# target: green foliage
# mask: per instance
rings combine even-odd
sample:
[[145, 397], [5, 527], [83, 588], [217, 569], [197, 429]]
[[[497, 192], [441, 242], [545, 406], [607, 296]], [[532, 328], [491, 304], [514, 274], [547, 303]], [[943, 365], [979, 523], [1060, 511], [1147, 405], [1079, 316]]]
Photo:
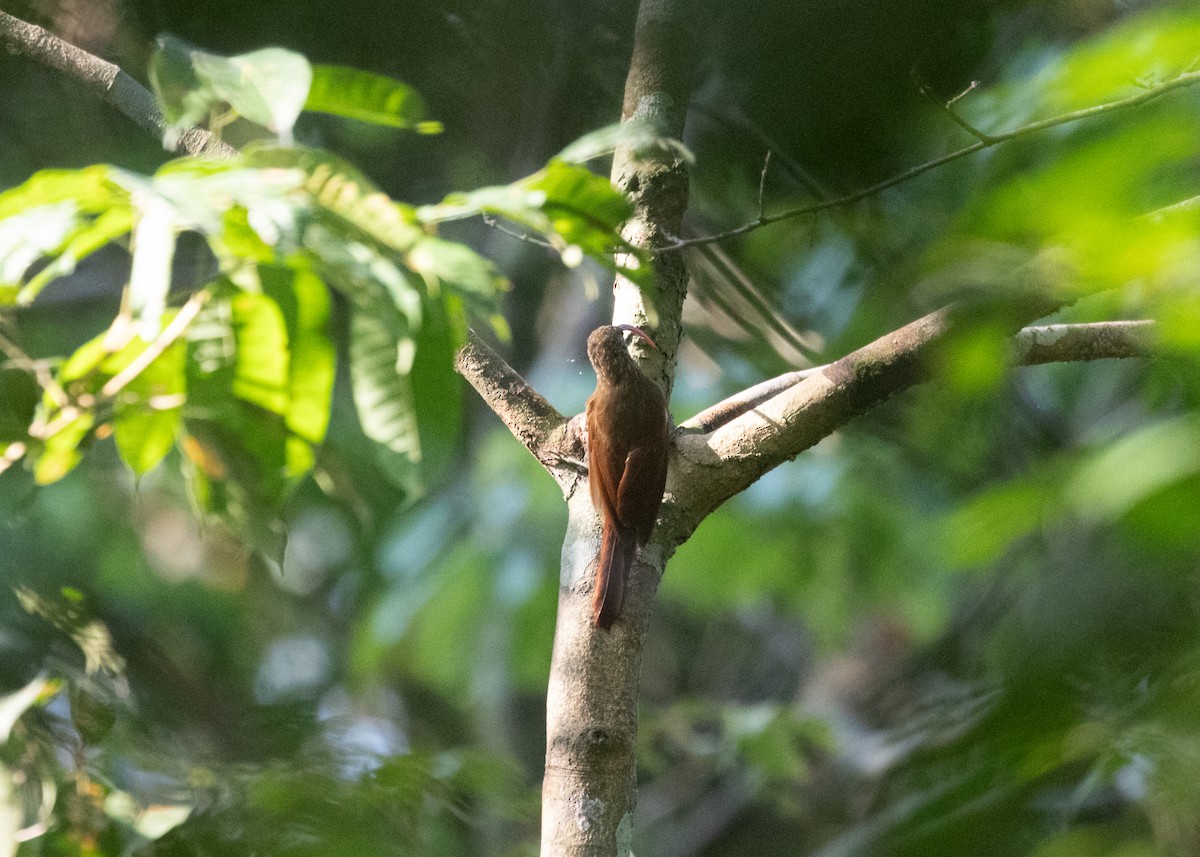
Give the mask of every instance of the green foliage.
[[161, 36], [150, 66], [150, 81], [157, 99], [171, 128], [177, 133], [214, 115], [217, 108], [225, 105], [237, 114], [278, 134], [281, 139], [290, 142], [294, 125], [304, 107], [313, 78], [312, 68], [304, 56], [278, 48], [268, 48], [233, 57], [223, 57], [200, 50], [175, 36]]
[[[318, 65], [302, 107], [379, 124], [377, 160], [257, 143], [235, 165], [179, 160], [148, 176], [110, 167], [40, 172], [0, 201], [0, 578], [25, 588], [0, 600], [0, 824], [54, 822], [18, 852], [124, 854], [532, 854], [564, 512], [559, 491], [502, 428], [463, 437], [464, 398], [450, 361], [470, 322], [499, 328], [500, 269], [440, 224], [485, 214], [549, 244], [564, 263], [617, 249], [628, 203], [579, 163], [628, 144], [653, 157], [689, 157], [642, 127], [605, 128], [584, 137], [526, 180], [446, 194], [504, 174], [523, 115], [498, 95], [522, 85], [484, 38], [448, 73], [436, 38], [437, 67], [417, 69], [455, 135], [445, 141], [393, 134], [390, 128], [429, 130], [425, 104], [403, 83]], [[935, 355], [936, 381], [897, 397], [723, 506], [671, 560], [642, 662], [636, 852], [720, 855], [1167, 855], [1196, 851], [1198, 616], [1196, 600], [1200, 355], [1193, 89], [1180, 88], [1149, 103], [990, 148], [861, 205], [722, 244], [724, 285], [689, 323], [674, 407], [680, 418], [786, 363], [771, 347], [785, 325], [736, 333], [713, 308], [745, 274], [790, 325], [812, 328], [827, 360], [953, 297], [979, 307], [979, 322]], [[986, 132], [1139, 92], [1185, 72], [1195, 54], [1195, 10], [1176, 6], [1104, 27], [1111, 4], [1070, 2], [978, 10], [947, 3], [928, 7], [959, 30], [921, 46], [937, 57], [993, 38], [984, 66], [955, 60], [940, 81], [947, 93], [1012, 55], [1011, 83], [979, 87], [953, 106]], [[752, 219], [761, 201], [856, 181], [806, 148], [823, 129], [876, 172], [963, 146], [965, 132], [941, 111], [875, 86], [904, 116], [902, 135], [855, 140], [844, 114], [806, 113], [802, 134], [740, 97], [721, 118], [753, 117], [771, 143], [697, 121], [693, 222]], [[1060, 321], [1136, 316], [1159, 321], [1156, 360], [1015, 369], [1007, 366], [1005, 299], [1046, 289], [1081, 300]], [[558, 335], [562, 290], [539, 249], [494, 235], [518, 287], [504, 306], [520, 324], [516, 359], [564, 413], [581, 407], [592, 377]], [[300, 109], [281, 72], [292, 59], [275, 51], [232, 58], [163, 57], [164, 80], [196, 84], [200, 120], [230, 104], [268, 124]], [[138, 263], [122, 308], [54, 303], [78, 263], [115, 241]], [[852, 71], [870, 65], [851, 21], [816, 26], [800, 90], [845, 38], [854, 41]], [[530, 125], [529, 145], [584, 121], [557, 101], [552, 123]], [[406, 205], [381, 192], [366, 174], [409, 186], [431, 206]], [[182, 279], [187, 244], [198, 235], [207, 249], [199, 279]], [[571, 107], [590, 102], [591, 77], [569, 80]], [[451, 475], [418, 505], [410, 502], [428, 473]], [[704, 185], [724, 184], [721, 210], [703, 210]], [[321, 120], [322, 139], [341, 145], [347, 125]], [[878, 1], [872, 26], [911, 11]], [[227, 523], [195, 524], [183, 480], [197, 506]], [[1075, 23], [1030, 37], [1039, 15]], [[512, 67], [548, 69], [550, 57], [520, 55]], [[743, 82], [714, 55], [714, 82]], [[388, 50], [421, 43], [419, 22]], [[1100, 31], [1097, 38], [1071, 46], [1068, 33]], [[479, 25], [456, 14], [456, 36]], [[488, 76], [468, 77], [474, 55]]]
[[312, 67], [313, 80], [304, 106], [305, 110], [330, 114], [396, 128], [412, 128], [421, 133], [440, 133], [442, 124], [428, 119], [425, 101], [416, 90], [392, 78], [342, 66], [316, 65]]
[[627, 277], [645, 290], [654, 284], [647, 255], [619, 236], [619, 228], [632, 213], [632, 204], [613, 189], [608, 180], [578, 165], [554, 158], [545, 168], [526, 178], [505, 186], [487, 187], [471, 192], [451, 194], [439, 204], [420, 208], [417, 213], [424, 222], [437, 223], [484, 215], [503, 218], [537, 235], [545, 236], [567, 267], [577, 267], [586, 256]]
[[[458, 387], [448, 370], [450, 352], [464, 341], [469, 319], [482, 319], [504, 332], [495, 299], [507, 283], [494, 264], [465, 245], [432, 234], [437, 223], [448, 218], [445, 206], [415, 209], [390, 199], [350, 164], [327, 151], [258, 144], [233, 164], [182, 159], [145, 178], [111, 167], [41, 173], [0, 196], [0, 297], [5, 305], [30, 304], [47, 285], [111, 241], [128, 239], [133, 261], [124, 307], [111, 329], [65, 363], [55, 380], [64, 395], [47, 397], [30, 423], [28, 453], [41, 483], [59, 479], [78, 463], [80, 446], [111, 423], [118, 449], [135, 474], [146, 473], [180, 441], [195, 495], [201, 508], [263, 530], [250, 522], [278, 507], [289, 487], [311, 470], [328, 422], [334, 360], [327, 288], [342, 293], [350, 306], [350, 373], [361, 426], [379, 445], [381, 469], [412, 497], [422, 489], [421, 451], [415, 402], [446, 400], [438, 390]], [[166, 37], [155, 60], [154, 79], [168, 117], [179, 126], [192, 123], [219, 101], [286, 136], [305, 96], [321, 107], [400, 127], [425, 122], [419, 97], [395, 81], [323, 66], [318, 90], [310, 94], [304, 58], [274, 48], [224, 60]], [[461, 196], [453, 218], [488, 212], [502, 214], [553, 240], [573, 266], [586, 254], [607, 260], [631, 207], [607, 181], [578, 166], [558, 161], [526, 180]], [[170, 311], [175, 238], [184, 231], [200, 233], [217, 264], [217, 279], [197, 285], [181, 316]], [[446, 370], [425, 373], [415, 397], [411, 377], [425, 317], [440, 318], [436, 339]]]

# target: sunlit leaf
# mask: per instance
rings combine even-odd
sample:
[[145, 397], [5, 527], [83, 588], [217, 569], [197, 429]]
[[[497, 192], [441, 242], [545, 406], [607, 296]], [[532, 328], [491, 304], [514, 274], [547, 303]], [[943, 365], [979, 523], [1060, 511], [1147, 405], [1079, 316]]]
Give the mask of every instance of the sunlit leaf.
[[644, 290], [653, 286], [653, 271], [647, 256], [622, 238], [620, 228], [633, 211], [632, 203], [606, 179], [581, 166], [561, 160], [552, 160], [546, 167], [534, 174], [509, 185], [485, 187], [471, 192], [450, 194], [440, 204], [422, 207], [415, 212], [420, 220], [430, 223], [456, 220], [481, 215], [500, 217], [545, 240], [560, 256], [568, 267], [577, 266], [584, 254], [611, 270], [619, 271]]
[[414, 129], [421, 133], [438, 133], [443, 129], [440, 123], [428, 120], [425, 102], [418, 92], [410, 86], [392, 78], [348, 67], [328, 65], [314, 65], [313, 79], [304, 110], [326, 113], [389, 127]]
[[281, 416], [286, 413], [288, 406], [288, 380], [289, 346], [286, 326], [278, 304], [267, 295], [248, 292], [238, 292], [230, 297], [231, 320], [236, 349], [231, 391], [235, 397]]
[[290, 475], [299, 476], [307, 472], [313, 464], [312, 446], [323, 441], [329, 421], [331, 400], [335, 371], [335, 352], [328, 334], [330, 296], [324, 284], [309, 272], [270, 268], [261, 270], [263, 290], [279, 307], [287, 328], [289, 347], [287, 402], [285, 421], [290, 434], [288, 441], [288, 470]]
[[[11, 288], [8, 293], [15, 299], [17, 295], [15, 289], [31, 266], [46, 255], [58, 249], [78, 226], [78, 209], [71, 200], [33, 208], [0, 221], [0, 286]], [[22, 300], [30, 300], [30, 296], [22, 295]]]
[[1082, 466], [1066, 486], [1064, 495], [1078, 515], [1094, 520], [1110, 520], [1125, 513], [1136, 504], [1153, 494], [1181, 480], [1200, 473], [1200, 424], [1190, 415], [1159, 423], [1135, 432], [1118, 441]]
[[506, 288], [507, 282], [492, 262], [465, 245], [433, 237], [426, 237], [417, 242], [406, 256], [406, 262], [413, 271], [423, 276], [432, 293], [443, 283], [461, 291], [492, 299], [498, 291]]
[[695, 158], [691, 151], [679, 141], [660, 135], [649, 122], [639, 119], [633, 119], [625, 122], [604, 127], [580, 137], [565, 148], [556, 156], [557, 160], [569, 163], [582, 164], [592, 160], [612, 154], [617, 149], [623, 147], [633, 150], [635, 155], [655, 150], [666, 152], [689, 164], [694, 163]]
[[186, 348], [183, 342], [176, 340], [144, 368], [116, 397], [113, 422], [114, 441], [122, 458], [135, 474], [141, 475], [156, 467], [174, 446], [181, 426], [185, 391], [185, 370]]
[[140, 336], [148, 341], [154, 338], [160, 330], [162, 317], [171, 283], [171, 269], [175, 246], [176, 233], [173, 208], [157, 195], [134, 197], [140, 212], [133, 233], [133, 258], [129, 288], [131, 313], [139, 323]]
[[344, 160], [329, 153], [314, 150], [273, 146], [254, 146], [247, 151], [245, 158], [247, 165], [258, 168], [280, 168], [300, 171], [304, 177], [303, 186], [316, 205], [344, 221], [362, 234], [395, 251], [403, 252], [424, 235], [411, 208], [392, 200], [372, 183], [357, 169]]
[[202, 51], [180, 39], [169, 35], [160, 37], [158, 49], [152, 60], [150, 77], [153, 88], [165, 115], [175, 130], [197, 123], [218, 105], [227, 104], [240, 115], [278, 134], [284, 142], [290, 143], [293, 126], [303, 108], [312, 79], [312, 68], [302, 55], [279, 48], [268, 48], [232, 57], [226, 57]]
[[77, 170], [44, 170], [36, 173], [23, 183], [0, 194], [0, 221], [33, 208], [69, 202], [82, 212], [99, 213], [126, 198], [124, 192], [111, 182], [110, 173], [112, 168], [106, 165], [96, 165]]
[[35, 481], [42, 485], [53, 483], [65, 476], [78, 464], [82, 457], [81, 445], [88, 436], [94, 424], [94, 420], [91, 412], [83, 412], [58, 424], [52, 434], [45, 438], [42, 448], [37, 455], [34, 470]]
[[124, 206], [109, 208], [93, 220], [81, 224], [58, 251], [50, 263], [29, 280], [19, 296], [21, 301], [32, 301], [49, 283], [60, 277], [71, 275], [80, 261], [115, 240], [129, 233], [133, 225], [132, 211]]
[[1184, 71], [1194, 69], [1200, 40], [1200, 17], [1193, 8], [1177, 6], [1141, 14], [1107, 30], [1099, 37], [1069, 52], [1062, 61], [1044, 72], [1046, 91], [1052, 93], [1056, 110], [1074, 109], [1137, 93], [1139, 89], [1169, 80]]

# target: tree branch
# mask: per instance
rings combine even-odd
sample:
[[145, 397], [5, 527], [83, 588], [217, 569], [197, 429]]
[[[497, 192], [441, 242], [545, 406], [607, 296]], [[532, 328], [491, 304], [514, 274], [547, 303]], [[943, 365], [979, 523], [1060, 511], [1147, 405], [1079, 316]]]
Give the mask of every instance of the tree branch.
[[[1145, 89], [1135, 95], [1028, 123], [1008, 131], [987, 134], [969, 125], [963, 126], [977, 139], [975, 143], [924, 163], [861, 190], [838, 197], [768, 215], [760, 215], [757, 219], [721, 233], [687, 239], [678, 238], [662, 246], [661, 250], [677, 250], [687, 247], [717, 242], [746, 233], [773, 223], [855, 203], [913, 179], [931, 170], [1013, 139], [1037, 133], [1063, 125], [1142, 105], [1172, 91], [1200, 83], [1200, 71], [1187, 71], [1166, 82]], [[962, 125], [964, 121], [948, 106], [946, 111]]]
[[578, 420], [569, 420], [562, 415], [521, 377], [511, 366], [472, 330], [465, 345], [460, 349], [455, 359], [455, 368], [472, 386], [515, 436], [565, 489], [579, 478], [584, 453]]
[[[1148, 356], [1156, 325], [1153, 321], [1138, 320], [1025, 327], [1013, 337], [1013, 364], [1026, 366], [1060, 362], [1074, 362], [1113, 358], [1115, 359]], [[815, 374], [829, 370], [830, 364], [782, 374], [739, 392], [708, 408], [678, 426], [679, 434], [708, 434]]]
[[[0, 12], [0, 39], [9, 52], [27, 58], [80, 83], [162, 142], [168, 124], [157, 107], [152, 94], [136, 80], [118, 67], [66, 42], [42, 28]], [[221, 160], [238, 158], [238, 151], [202, 129], [188, 128], [179, 135], [179, 147], [189, 155]]]
[[1117, 359], [1148, 356], [1151, 352], [1156, 331], [1156, 323], [1148, 320], [1127, 320], [1095, 323], [1035, 326], [1022, 329], [1014, 338], [1015, 364], [1028, 366], [1059, 362], [1076, 362], [1113, 358]]
[[[795, 382], [705, 434], [679, 434], [674, 445], [663, 518], [670, 526], [669, 540], [681, 544], [710, 512], [773, 468], [801, 453], [856, 417], [898, 393], [930, 377], [930, 356], [947, 337], [971, 322], [979, 307], [958, 303], [937, 310], [870, 343]], [[1051, 327], [1028, 333], [1029, 347], [1023, 359], [1033, 362], [1057, 349], [1062, 353], [1084, 353], [1077, 345], [1082, 336], [1057, 336], [1058, 347], [1045, 334]], [[1014, 329], [1060, 308], [1065, 301], [1035, 296], [1010, 309]]]

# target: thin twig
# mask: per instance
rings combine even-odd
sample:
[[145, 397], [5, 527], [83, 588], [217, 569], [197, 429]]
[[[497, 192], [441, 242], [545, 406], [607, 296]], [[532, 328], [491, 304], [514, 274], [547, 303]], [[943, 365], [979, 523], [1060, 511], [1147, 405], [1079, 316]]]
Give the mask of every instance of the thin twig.
[[44, 363], [30, 358], [19, 346], [0, 333], [0, 349], [8, 358], [13, 367], [25, 372], [34, 378], [36, 382], [46, 395], [50, 397], [57, 407], [65, 407], [69, 401], [67, 394], [55, 380]]
[[996, 138], [978, 128], [968, 121], [953, 107], [954, 103], [963, 97], [970, 89], [966, 90], [947, 102], [943, 102], [927, 87], [921, 86], [920, 91], [929, 98], [957, 125], [979, 141], [988, 145], [994, 144]]
[[980, 80], [972, 80], [968, 86], [960, 93], [949, 100], [946, 104], [947, 107], [951, 107], [960, 100], [973, 91], [980, 85]]
[[123, 369], [111, 378], [101, 389], [100, 393], [102, 397], [111, 399], [130, 383], [182, 335], [195, 319], [212, 294], [207, 290], [198, 291], [188, 300], [171, 321], [147, 347]]
[[504, 234], [521, 241], [549, 249], [558, 250], [551, 242], [535, 237], [527, 233], [522, 233], [504, 226], [495, 216], [485, 213], [481, 214], [482, 221], [488, 226]]
[[1011, 130], [993, 134], [972, 144], [919, 165], [861, 190], [838, 197], [764, 216], [735, 228], [717, 234], [687, 239], [680, 238], [659, 248], [660, 251], [681, 249], [685, 247], [717, 242], [744, 234], [767, 225], [789, 219], [855, 203], [913, 179], [931, 170], [1007, 141], [1067, 124], [1142, 105], [1171, 91], [1200, 83], [1200, 71], [1188, 71], [1166, 82], [1131, 96], [1028, 123]]
[[764, 158], [764, 161], [760, 176], [760, 180], [758, 192], [758, 201], [759, 219], [763, 218], [765, 214], [764, 199], [765, 184], [769, 168], [772, 155], [772, 150], [768, 149]]

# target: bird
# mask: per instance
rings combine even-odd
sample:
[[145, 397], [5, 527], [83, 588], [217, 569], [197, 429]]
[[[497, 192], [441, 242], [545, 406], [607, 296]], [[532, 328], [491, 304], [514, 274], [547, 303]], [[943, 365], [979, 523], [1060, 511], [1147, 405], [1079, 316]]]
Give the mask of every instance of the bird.
[[593, 504], [602, 518], [602, 539], [596, 567], [592, 622], [600, 629], [609, 629], [621, 613], [628, 575], [639, 546], [646, 544], [653, 530], [666, 483], [669, 434], [666, 398], [657, 384], [637, 367], [625, 344], [626, 332], [641, 338], [658, 350], [650, 336], [633, 324], [603, 325], [590, 334], [587, 344], [588, 357], [598, 377], [595, 389], [587, 401], [585, 412], [590, 491]]

